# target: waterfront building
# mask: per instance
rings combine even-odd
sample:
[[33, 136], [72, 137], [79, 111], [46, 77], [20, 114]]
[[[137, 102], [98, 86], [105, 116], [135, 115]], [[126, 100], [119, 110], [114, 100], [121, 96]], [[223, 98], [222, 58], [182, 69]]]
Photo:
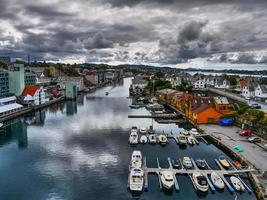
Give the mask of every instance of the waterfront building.
[[232, 111], [232, 107], [229, 102], [227, 98], [225, 97], [213, 97], [214, 100], [214, 104], [215, 110], [225, 116], [229, 116], [234, 114], [233, 109]]
[[9, 65], [11, 62], [11, 58], [8, 56], [0, 56], [0, 62], [5, 63], [7, 65]]
[[145, 86], [147, 85], [147, 81], [142, 78], [144, 77], [137, 76], [135, 77], [133, 78], [135, 79], [132, 79], [131, 89], [133, 93], [140, 93], [144, 92]]
[[91, 70], [87, 72], [86, 71], [85, 78], [86, 80], [90, 81], [91, 84], [96, 85], [99, 83], [99, 78], [98, 80], [99, 76], [97, 70]]
[[9, 78], [8, 74], [9, 74], [7, 70], [1, 69], [0, 72], [0, 96], [6, 96], [9, 92]]
[[0, 117], [2, 117], [8, 115], [9, 115], [18, 111], [22, 109], [23, 107], [23, 106], [17, 103], [16, 102], [16, 97], [14, 96], [10, 96], [8, 97], [0, 98]]
[[60, 89], [66, 89], [66, 85], [71, 82], [71, 83], [75, 83], [76, 87], [77, 87], [77, 91], [80, 91], [84, 89], [84, 82], [83, 77], [75, 77], [65, 76], [61, 76], [57, 78], [57, 84], [59, 85]]
[[105, 80], [108, 81], [112, 81], [116, 79], [115, 70], [113, 69], [108, 69], [105, 73]]
[[25, 75], [25, 86], [29, 86], [36, 85], [37, 79], [37, 75], [33, 73], [29, 72], [26, 72]]
[[216, 79], [215, 78], [215, 83], [214, 87], [216, 88], [225, 89], [229, 89], [230, 87], [230, 82], [228, 80], [220, 78]]
[[170, 104], [173, 96], [177, 93], [177, 90], [169, 89], [161, 89], [163, 90], [158, 90], [156, 93], [156, 97], [159, 101], [163, 102], [168, 103]]
[[17, 96], [21, 95], [22, 92], [25, 86], [25, 75], [24, 64], [14, 64], [10, 66], [9, 71], [9, 92], [15, 94]]
[[248, 82], [243, 86], [242, 90], [242, 94], [241, 95], [247, 99], [250, 99], [255, 97], [255, 91], [256, 83], [252, 82]]
[[219, 123], [218, 122], [222, 116], [222, 114], [218, 112], [210, 105], [206, 104], [202, 104], [202, 105], [193, 110], [192, 111], [192, 115], [191, 120], [196, 123], [199, 124], [217, 123]]
[[44, 90], [42, 86], [26, 86], [23, 91], [21, 96], [23, 104], [30, 105], [39, 105], [45, 103], [45, 94]]
[[78, 91], [77, 86], [75, 82], [70, 82], [66, 84], [66, 98], [69, 99], [76, 99], [77, 97], [77, 93]]

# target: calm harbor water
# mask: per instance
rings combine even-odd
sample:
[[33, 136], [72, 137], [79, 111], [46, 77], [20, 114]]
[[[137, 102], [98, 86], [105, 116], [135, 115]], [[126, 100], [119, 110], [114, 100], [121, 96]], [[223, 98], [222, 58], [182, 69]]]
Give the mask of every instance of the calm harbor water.
[[[185, 149], [180, 149], [174, 141], [163, 147], [159, 145], [139, 145], [133, 148], [127, 143], [130, 127], [134, 125], [150, 127], [152, 119], [129, 119], [127, 115], [132, 114], [149, 113], [144, 109], [132, 110], [128, 107], [132, 100], [127, 98], [130, 79], [124, 79], [123, 83], [101, 89], [90, 95], [91, 99], [81, 95], [76, 102], [69, 101], [55, 105], [26, 117], [10, 121], [8, 125], [1, 130], [0, 137], [0, 199], [7, 200], [75, 200], [92, 199], [105, 200], [109, 199], [120, 200], [137, 198], [147, 200], [177, 199], [186, 200], [197, 199], [218, 200], [235, 199], [236, 195], [238, 200], [256, 199], [254, 194], [250, 195], [246, 192], [241, 194], [232, 194], [226, 189], [222, 192], [217, 192], [213, 195], [210, 191], [204, 196], [198, 196], [194, 190], [192, 184], [187, 176], [177, 176], [180, 187], [180, 192], [173, 191], [170, 195], [160, 191], [157, 176], [149, 175], [149, 187], [147, 192], [143, 192], [140, 197], [133, 197], [127, 189], [128, 167], [133, 149], [140, 149], [147, 160], [147, 165], [151, 167], [156, 166], [156, 160], [158, 156], [161, 167], [167, 167], [167, 157], [182, 157], [186, 155], [195, 158], [205, 158], [212, 168], [217, 169], [213, 159], [224, 153], [215, 147], [201, 142], [199, 146], [189, 146]], [[172, 124], [160, 124], [153, 122], [154, 128], [158, 130], [168, 132], [177, 130], [177, 126]], [[110, 92], [110, 96], [105, 96], [106, 91]]]

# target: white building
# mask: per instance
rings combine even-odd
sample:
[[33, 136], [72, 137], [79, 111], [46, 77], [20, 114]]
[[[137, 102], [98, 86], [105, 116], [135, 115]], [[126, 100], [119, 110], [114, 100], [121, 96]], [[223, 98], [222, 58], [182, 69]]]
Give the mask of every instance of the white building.
[[255, 89], [255, 97], [261, 99], [267, 99], [267, 85], [264, 85], [258, 84], [256, 88]]
[[247, 99], [249, 99], [255, 97], [255, 87], [251, 84], [247, 84], [243, 86], [242, 91], [242, 96], [246, 98]]
[[147, 84], [147, 82], [141, 77], [134, 77], [136, 78], [132, 79], [132, 83], [131, 87], [133, 92], [135, 93], [139, 93], [143, 92]]
[[24, 104], [31, 105], [39, 105], [45, 103], [45, 94], [44, 90], [42, 86], [26, 86], [23, 91], [21, 97], [22, 95], [22, 100]]
[[11, 96], [9, 97], [5, 97], [0, 99], [0, 117], [1, 117], [11, 114], [20, 110], [24, 107], [23, 106], [17, 103], [16, 102], [16, 98], [15, 96]]
[[201, 89], [206, 88], [206, 82], [204, 78], [202, 79], [198, 79], [193, 82], [193, 85], [195, 89]]

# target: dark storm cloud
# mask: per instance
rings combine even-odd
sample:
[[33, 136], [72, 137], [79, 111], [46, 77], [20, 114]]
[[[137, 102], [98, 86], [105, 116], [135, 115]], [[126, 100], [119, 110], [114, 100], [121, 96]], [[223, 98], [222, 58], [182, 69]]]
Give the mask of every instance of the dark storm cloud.
[[[258, 62], [265, 63], [267, 40], [267, 4], [266, 0], [251, 1], [247, 0], [190, 0], [84, 0], [70, 1], [60, 0], [48, 2], [43, 0], [30, 0], [26, 1], [12, 0], [0, 0], [1, 9], [0, 16], [0, 54], [19, 56], [30, 54], [40, 58], [62, 58], [70, 56], [86, 56], [88, 60], [101, 61], [141, 62], [167, 64], [174, 64], [186, 62], [191, 59], [200, 58], [210, 59], [215, 55], [219, 55], [217, 62], [253, 63]], [[228, 53], [236, 53], [237, 59], [232, 61]], [[262, 59], [257, 59], [257, 51], [261, 51]], [[252, 52], [252, 54], [245, 53]]]

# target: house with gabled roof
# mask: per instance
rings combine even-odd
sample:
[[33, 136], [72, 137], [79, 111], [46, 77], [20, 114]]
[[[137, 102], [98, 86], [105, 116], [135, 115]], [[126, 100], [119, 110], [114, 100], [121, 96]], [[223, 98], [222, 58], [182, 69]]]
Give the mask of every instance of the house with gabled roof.
[[259, 99], [260, 100], [267, 100], [267, 85], [259, 84], [255, 87], [255, 98]]
[[34, 85], [36, 86], [26, 86], [23, 91], [21, 95], [21, 97], [23, 104], [32, 105], [39, 105], [45, 103], [45, 94], [44, 90], [42, 86], [38, 86]]

